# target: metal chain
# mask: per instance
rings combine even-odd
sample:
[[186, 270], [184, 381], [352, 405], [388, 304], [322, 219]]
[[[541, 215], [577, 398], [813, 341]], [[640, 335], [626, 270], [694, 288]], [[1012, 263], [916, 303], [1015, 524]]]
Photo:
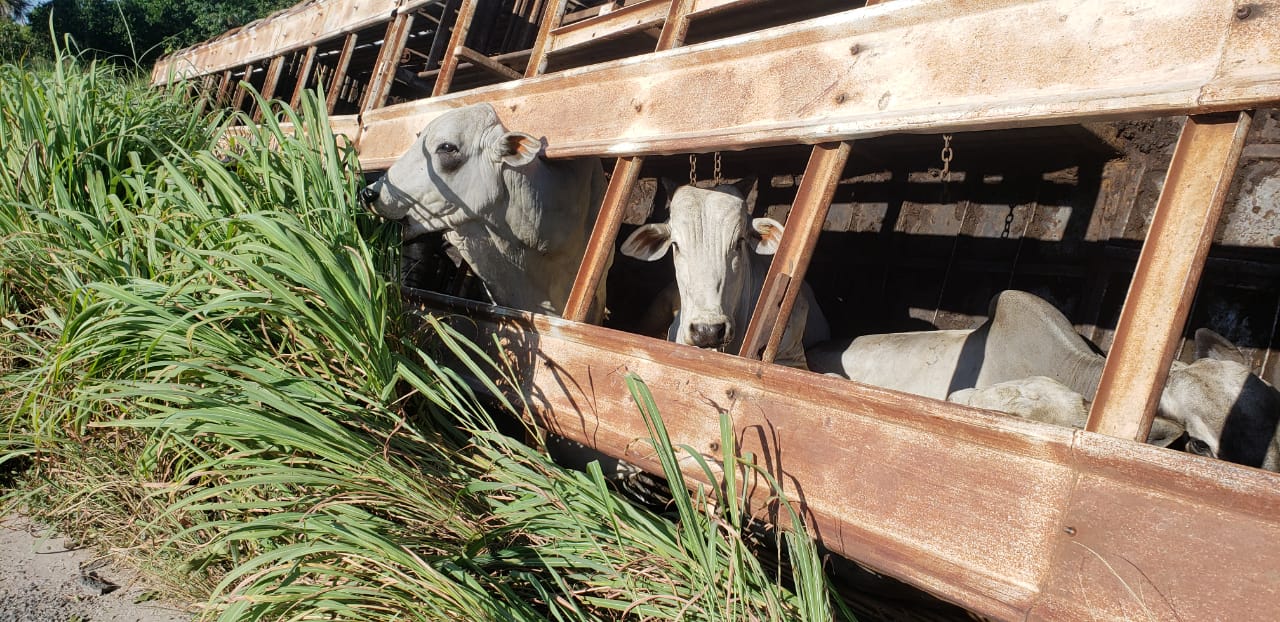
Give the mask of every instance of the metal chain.
[[951, 170], [950, 167], [953, 157], [953, 150], [951, 146], [952, 134], [943, 135], [944, 145], [940, 154], [943, 165], [941, 172], [941, 177], [944, 184], [950, 181]]
[[696, 154], [691, 154], [688, 156], [690, 165], [689, 178], [689, 185], [696, 185], [697, 178], [696, 175], [697, 158]]
[[721, 154], [717, 150], [714, 154], [713, 184], [718, 185], [722, 182], [721, 163]]
[[1011, 231], [1011, 227], [1015, 217], [1015, 206], [1010, 205], [1009, 211], [1005, 219], [1003, 229], [1001, 235], [1001, 239], [1008, 239]]

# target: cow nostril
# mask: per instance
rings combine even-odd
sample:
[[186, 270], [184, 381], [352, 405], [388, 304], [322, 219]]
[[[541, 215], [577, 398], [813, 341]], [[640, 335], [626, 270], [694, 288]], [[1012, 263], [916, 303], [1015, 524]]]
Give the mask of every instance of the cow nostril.
[[371, 186], [367, 186], [359, 192], [360, 198], [365, 205], [370, 205], [375, 202], [378, 197], [378, 192]]
[[706, 324], [708, 323], [695, 323], [690, 325], [690, 333], [692, 344], [698, 347], [718, 347], [724, 344], [727, 328], [726, 324], [722, 323]]

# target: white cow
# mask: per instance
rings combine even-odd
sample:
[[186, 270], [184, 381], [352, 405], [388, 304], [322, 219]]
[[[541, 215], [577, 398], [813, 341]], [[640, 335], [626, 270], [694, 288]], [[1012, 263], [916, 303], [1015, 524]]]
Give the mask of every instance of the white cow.
[[[644, 225], [632, 233], [623, 243], [620, 250], [624, 255], [652, 262], [672, 251], [679, 303], [669, 333], [669, 339], [683, 344], [737, 352], [741, 346], [745, 330], [762, 289], [769, 262], [766, 257], [776, 251], [784, 230], [781, 224], [770, 218], [750, 218], [744, 199], [753, 181], [745, 180], [736, 185], [724, 184], [708, 189], [682, 185], [671, 193], [669, 222]], [[829, 329], [806, 284], [797, 298], [775, 360], [778, 364], [806, 368], [804, 348], [829, 338]], [[664, 308], [672, 311], [668, 301]]]
[[1042, 376], [1033, 377], [997, 383], [981, 388], [969, 388], [953, 392], [947, 397], [947, 401], [989, 410], [999, 411], [1025, 418], [1067, 427], [1083, 428], [1087, 422], [1089, 403], [1081, 395], [1056, 380]]
[[[870, 335], [857, 338], [853, 342], [824, 344], [807, 352], [811, 369], [836, 373], [861, 382], [940, 399], [964, 389], [979, 388], [1045, 375], [1090, 400], [1096, 392], [1106, 357], [1092, 349], [1055, 307], [1030, 293], [1010, 290], [997, 295], [992, 301], [988, 320], [977, 329]], [[1166, 446], [1186, 431], [1189, 451], [1280, 472], [1280, 447], [1276, 434], [1280, 411], [1280, 393], [1251, 372], [1246, 360], [1234, 345], [1211, 331], [1203, 329], [1196, 332], [1197, 360], [1192, 363], [1173, 362], [1148, 442]]]
[[[410, 149], [389, 169], [384, 177], [361, 192], [364, 200], [376, 213], [391, 220], [406, 220], [404, 235], [406, 241], [426, 232], [446, 231], [446, 237], [482, 280], [496, 303], [521, 309], [560, 315], [566, 302], [603, 197], [605, 183], [601, 163], [595, 158], [557, 161], [544, 158], [542, 142], [529, 134], [507, 131], [488, 103], [448, 111], [428, 124]], [[589, 318], [598, 319], [604, 308], [604, 282], [602, 278]]]

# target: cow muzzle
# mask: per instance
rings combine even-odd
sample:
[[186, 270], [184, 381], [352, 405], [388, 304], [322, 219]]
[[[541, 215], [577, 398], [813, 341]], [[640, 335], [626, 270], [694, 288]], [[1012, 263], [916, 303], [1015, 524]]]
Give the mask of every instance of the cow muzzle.
[[372, 208], [373, 204], [377, 201], [379, 194], [378, 190], [372, 184], [362, 189], [359, 194], [359, 197], [365, 207]]
[[689, 337], [692, 345], [702, 348], [721, 348], [729, 341], [730, 331], [727, 323], [721, 322], [717, 323], [692, 323], [689, 328]]

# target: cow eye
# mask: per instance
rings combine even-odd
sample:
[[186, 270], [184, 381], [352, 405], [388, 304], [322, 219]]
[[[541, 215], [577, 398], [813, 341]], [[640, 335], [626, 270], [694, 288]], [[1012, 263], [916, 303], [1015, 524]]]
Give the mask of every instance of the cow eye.
[[445, 141], [438, 144], [435, 150], [439, 169], [444, 172], [451, 173], [461, 168], [465, 159], [460, 152], [459, 146], [454, 143]]
[[1194, 454], [1209, 457], [1214, 457], [1212, 450], [1206, 442], [1196, 438], [1190, 438], [1187, 442], [1186, 447], [1186, 451]]

